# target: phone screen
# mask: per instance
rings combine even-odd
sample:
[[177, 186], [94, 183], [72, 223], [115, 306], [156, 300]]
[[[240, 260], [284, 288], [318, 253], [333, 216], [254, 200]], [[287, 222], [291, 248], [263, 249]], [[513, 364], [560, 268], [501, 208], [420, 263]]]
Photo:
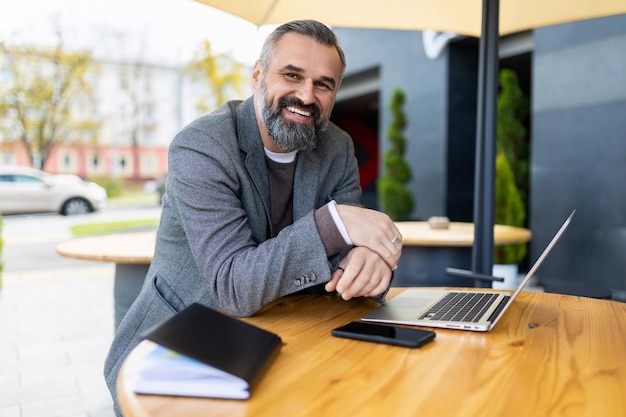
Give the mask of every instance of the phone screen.
[[334, 336], [366, 341], [390, 344], [408, 347], [418, 347], [434, 339], [435, 337], [435, 332], [429, 330], [425, 330], [395, 326], [354, 321], [331, 331]]

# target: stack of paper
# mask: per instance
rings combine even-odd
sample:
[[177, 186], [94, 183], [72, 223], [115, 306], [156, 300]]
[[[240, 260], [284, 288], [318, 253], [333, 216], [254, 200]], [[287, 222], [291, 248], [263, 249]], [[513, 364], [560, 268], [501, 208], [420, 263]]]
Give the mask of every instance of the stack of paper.
[[135, 392], [141, 394], [153, 394], [187, 396], [222, 398], [239, 399], [249, 399], [248, 383], [244, 380], [184, 355], [179, 354], [156, 344], [155, 347], [143, 360], [135, 387]]
[[251, 389], [259, 380], [280, 350], [282, 340], [275, 334], [196, 303], [183, 310], [147, 334], [145, 338], [155, 343], [155, 347], [143, 358], [139, 368], [135, 388], [135, 393], [237, 399], [249, 399]]

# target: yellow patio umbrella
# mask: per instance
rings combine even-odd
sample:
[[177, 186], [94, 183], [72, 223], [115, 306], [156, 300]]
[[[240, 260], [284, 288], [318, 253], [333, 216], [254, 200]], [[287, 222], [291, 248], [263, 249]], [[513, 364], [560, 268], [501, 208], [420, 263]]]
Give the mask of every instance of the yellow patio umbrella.
[[[483, 1], [479, 0], [344, 0], [301, 2], [282, 0], [196, 0], [203, 3], [243, 18], [258, 26], [270, 24], [280, 24], [295, 19], [315, 19], [335, 27], [368, 28], [410, 30], [434, 29], [440, 31], [453, 31], [460, 34], [478, 37], [482, 34], [482, 23]], [[626, 0], [500, 0], [499, 33], [503, 35], [545, 26], [574, 21], [626, 13]]]
[[480, 37], [479, 62], [474, 203], [473, 216], [475, 228], [471, 276], [475, 277], [477, 287], [491, 279], [493, 263], [493, 248], [495, 156], [499, 59], [498, 36], [545, 26], [613, 15], [626, 14], [626, 0], [342, 0], [302, 2], [279, 0], [195, 0], [240, 17], [258, 26], [283, 23], [297, 19], [314, 19], [334, 27], [406, 30], [425, 30], [450, 31], [464, 35]]

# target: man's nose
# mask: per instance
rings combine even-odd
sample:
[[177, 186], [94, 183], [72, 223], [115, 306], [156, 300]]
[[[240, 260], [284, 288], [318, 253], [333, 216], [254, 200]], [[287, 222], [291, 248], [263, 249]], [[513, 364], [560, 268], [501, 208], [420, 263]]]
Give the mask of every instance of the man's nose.
[[306, 79], [301, 85], [298, 91], [298, 97], [303, 103], [303, 104], [307, 105], [311, 104], [315, 102], [314, 90], [314, 86], [312, 81]]

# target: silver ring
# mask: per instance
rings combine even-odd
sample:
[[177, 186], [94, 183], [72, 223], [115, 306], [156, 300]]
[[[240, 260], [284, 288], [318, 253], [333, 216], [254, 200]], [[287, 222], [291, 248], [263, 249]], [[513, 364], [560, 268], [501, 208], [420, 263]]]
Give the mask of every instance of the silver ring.
[[392, 239], [392, 244], [393, 242], [394, 246], [396, 246], [401, 243], [401, 239], [397, 236], [394, 236], [393, 241]]

